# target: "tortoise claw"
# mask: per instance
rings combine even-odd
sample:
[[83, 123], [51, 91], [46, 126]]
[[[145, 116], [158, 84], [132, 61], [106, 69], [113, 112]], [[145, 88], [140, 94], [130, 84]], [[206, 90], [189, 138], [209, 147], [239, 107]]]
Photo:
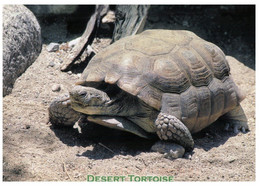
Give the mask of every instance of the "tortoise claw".
[[245, 127], [242, 127], [241, 129], [242, 133], [245, 133], [246, 131]]
[[247, 130], [248, 132], [248, 128], [247, 124], [246, 124], [242, 122], [233, 122], [231, 123], [226, 123], [224, 129], [224, 131], [232, 131], [236, 134], [240, 133], [238, 132], [246, 133]]
[[224, 130], [225, 131], [229, 131], [229, 127], [230, 127], [229, 123], [225, 123]]

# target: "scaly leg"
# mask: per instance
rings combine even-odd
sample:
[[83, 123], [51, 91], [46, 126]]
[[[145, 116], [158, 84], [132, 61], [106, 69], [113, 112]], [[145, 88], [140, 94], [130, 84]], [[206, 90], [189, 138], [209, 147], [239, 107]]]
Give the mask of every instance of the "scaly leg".
[[161, 140], [171, 140], [181, 145], [187, 150], [192, 150], [194, 147], [194, 142], [192, 138], [191, 134], [187, 127], [178, 119], [175, 116], [167, 114], [161, 113], [160, 113], [157, 118], [156, 122], [155, 123], [157, 130], [157, 134]]

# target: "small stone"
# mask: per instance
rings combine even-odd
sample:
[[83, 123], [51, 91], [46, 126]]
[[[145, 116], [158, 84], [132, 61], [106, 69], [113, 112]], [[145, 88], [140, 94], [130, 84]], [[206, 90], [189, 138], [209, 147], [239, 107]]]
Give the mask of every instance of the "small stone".
[[52, 61], [51, 61], [48, 66], [53, 67], [55, 66], [55, 63]]
[[58, 50], [59, 50], [59, 44], [57, 43], [50, 43], [46, 48], [48, 52], [54, 52]]
[[160, 129], [161, 129], [161, 125], [157, 125], [157, 128]]
[[70, 75], [72, 75], [72, 71], [70, 71], [66, 72]]
[[229, 160], [229, 163], [233, 163], [235, 160], [236, 159], [233, 159]]
[[30, 129], [30, 125], [26, 125], [26, 129]]
[[161, 125], [164, 123], [163, 120], [160, 120], [159, 123]]
[[61, 86], [57, 84], [56, 84], [52, 86], [52, 91], [55, 92], [59, 92], [61, 90]]
[[181, 146], [177, 144], [169, 142], [163, 141], [158, 141], [152, 146], [151, 150], [165, 155], [163, 156], [167, 158], [175, 159], [183, 157], [184, 153], [185, 153], [185, 149]]

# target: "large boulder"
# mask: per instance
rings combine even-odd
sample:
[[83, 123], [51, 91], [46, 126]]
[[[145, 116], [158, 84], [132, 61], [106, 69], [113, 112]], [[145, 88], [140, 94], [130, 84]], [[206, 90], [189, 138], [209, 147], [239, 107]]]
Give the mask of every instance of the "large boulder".
[[41, 31], [40, 26], [36, 18], [32, 12], [23, 5], [4, 5], [3, 8], [3, 97], [11, 93], [13, 85], [15, 81], [37, 58], [41, 51], [41, 47], [42, 43], [41, 38]]
[[26, 5], [26, 7], [30, 9], [36, 16], [53, 15], [59, 15], [59, 14], [63, 15], [67, 15], [72, 14], [76, 12], [79, 6], [79, 5], [46, 5]]

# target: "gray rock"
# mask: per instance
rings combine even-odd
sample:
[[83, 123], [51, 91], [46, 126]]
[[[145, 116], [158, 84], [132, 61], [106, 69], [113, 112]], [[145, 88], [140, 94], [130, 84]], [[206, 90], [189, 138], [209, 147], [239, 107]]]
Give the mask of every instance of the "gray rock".
[[37, 15], [50, 15], [48, 14], [57, 15], [67, 15], [72, 14], [76, 12], [79, 5], [68, 5], [70, 6], [64, 5], [26, 5], [29, 9]]
[[58, 50], [59, 50], [59, 44], [57, 43], [50, 43], [46, 48], [48, 52], [54, 52]]
[[172, 142], [162, 141], [158, 141], [152, 146], [151, 150], [157, 152], [164, 154], [164, 157], [169, 158], [175, 159], [183, 157], [184, 153], [185, 153], [185, 149], [181, 146]]
[[61, 86], [58, 84], [54, 84], [52, 87], [52, 91], [55, 92], [59, 92], [61, 90]]
[[15, 81], [36, 59], [41, 51], [41, 46], [42, 42], [41, 37], [41, 29], [39, 24], [36, 18], [31, 11], [22, 5], [4, 5], [3, 8], [3, 97], [11, 93]]
[[55, 66], [55, 63], [52, 61], [51, 61], [48, 66], [53, 67]]

